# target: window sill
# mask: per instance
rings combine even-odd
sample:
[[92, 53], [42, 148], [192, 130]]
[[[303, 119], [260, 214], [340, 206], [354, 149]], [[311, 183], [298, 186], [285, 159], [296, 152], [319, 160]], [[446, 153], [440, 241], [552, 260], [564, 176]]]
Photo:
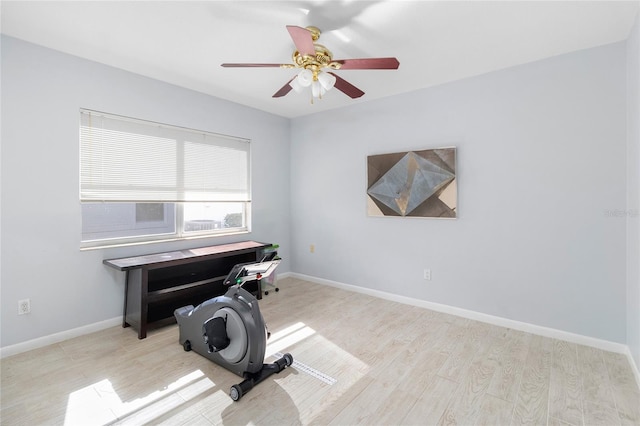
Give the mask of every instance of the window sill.
[[242, 230], [242, 231], [212, 234], [202, 234], [185, 237], [173, 237], [154, 240], [136, 241], [105, 243], [105, 241], [98, 241], [82, 243], [81, 242], [80, 251], [89, 251], [123, 247], [147, 245], [179, 241], [185, 241], [215, 238], [249, 234], [250, 230]]

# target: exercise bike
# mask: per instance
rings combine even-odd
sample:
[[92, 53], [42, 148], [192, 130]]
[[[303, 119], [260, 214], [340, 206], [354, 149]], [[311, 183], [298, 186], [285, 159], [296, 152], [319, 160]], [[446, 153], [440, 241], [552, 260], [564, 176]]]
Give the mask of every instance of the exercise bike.
[[280, 259], [264, 260], [260, 262], [235, 265], [224, 281], [229, 287], [225, 294], [206, 301], [195, 307], [191, 305], [179, 308], [174, 311], [179, 328], [179, 342], [186, 351], [194, 351], [221, 366], [244, 378], [242, 382], [231, 387], [229, 396], [236, 402], [255, 386], [273, 374], [278, 373], [293, 363], [293, 357], [288, 352], [271, 364], [264, 364], [266, 345], [269, 334], [256, 298], [242, 287], [246, 282], [259, 280], [272, 274], [280, 262]]

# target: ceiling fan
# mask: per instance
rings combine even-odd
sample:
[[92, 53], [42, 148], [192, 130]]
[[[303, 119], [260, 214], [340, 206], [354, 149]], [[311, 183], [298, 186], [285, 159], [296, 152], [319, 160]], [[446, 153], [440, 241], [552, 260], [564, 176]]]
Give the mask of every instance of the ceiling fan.
[[283, 97], [292, 90], [299, 92], [310, 86], [312, 94], [312, 104], [314, 98], [321, 98], [324, 93], [334, 87], [354, 99], [363, 96], [364, 92], [329, 70], [380, 69], [397, 69], [400, 63], [395, 57], [380, 58], [348, 59], [334, 60], [330, 51], [322, 45], [316, 43], [320, 36], [321, 32], [317, 27], [309, 26], [305, 28], [288, 25], [287, 29], [297, 49], [292, 56], [294, 64], [248, 63], [222, 63], [221, 67], [277, 67], [290, 69], [297, 68], [302, 70], [290, 80], [272, 96], [276, 98]]

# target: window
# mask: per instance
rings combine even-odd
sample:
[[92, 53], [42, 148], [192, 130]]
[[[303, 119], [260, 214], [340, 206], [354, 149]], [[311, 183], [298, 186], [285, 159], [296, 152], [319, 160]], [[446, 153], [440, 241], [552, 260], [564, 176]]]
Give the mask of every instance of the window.
[[123, 117], [87, 110], [80, 110], [80, 197], [82, 212], [82, 245], [86, 247], [245, 232], [249, 231], [250, 201], [250, 144], [248, 140]]

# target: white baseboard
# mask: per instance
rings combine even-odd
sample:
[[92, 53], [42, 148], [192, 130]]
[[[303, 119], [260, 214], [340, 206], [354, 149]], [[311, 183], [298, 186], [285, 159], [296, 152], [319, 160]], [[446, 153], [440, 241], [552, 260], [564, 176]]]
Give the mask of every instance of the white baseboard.
[[640, 370], [638, 365], [637, 365], [629, 347], [627, 347], [626, 354], [626, 355], [633, 370], [637, 385], [640, 389]]
[[294, 276], [292, 272], [284, 272], [286, 273], [277, 274], [277, 280], [286, 278]]
[[633, 370], [637, 383], [640, 388], [640, 373], [627, 345], [546, 327], [499, 317], [451, 306], [408, 297], [371, 289], [342, 283], [297, 273], [290, 273], [290, 277], [372, 296], [396, 302], [428, 309], [499, 326], [574, 343], [626, 355]]
[[0, 359], [21, 353], [31, 350], [40, 348], [66, 340], [95, 332], [118, 325], [122, 325], [122, 316], [110, 319], [53, 334], [12, 345], [0, 348]]

